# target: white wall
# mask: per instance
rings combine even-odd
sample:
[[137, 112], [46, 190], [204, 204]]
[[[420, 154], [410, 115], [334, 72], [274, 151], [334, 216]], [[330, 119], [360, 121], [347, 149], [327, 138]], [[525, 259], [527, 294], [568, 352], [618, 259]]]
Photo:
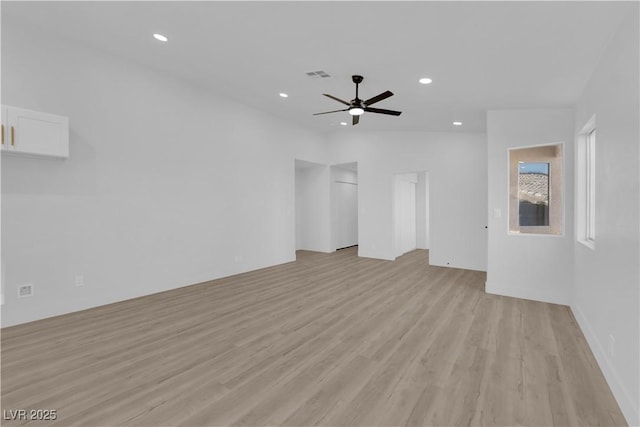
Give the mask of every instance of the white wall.
[[416, 185], [416, 228], [417, 240], [416, 244], [418, 249], [429, 249], [429, 193], [428, 172], [422, 172], [417, 173], [418, 179]]
[[[294, 157], [326, 164], [325, 138], [273, 117], [152, 70], [80, 46], [54, 39], [50, 33], [2, 22], [2, 103], [70, 116], [71, 157], [65, 161], [2, 157], [2, 260], [6, 291], [1, 324], [7, 326], [295, 260]], [[25, 283], [35, 284], [35, 297], [17, 299], [16, 286]], [[74, 288], [74, 276], [83, 274], [86, 286]]]
[[400, 132], [369, 132], [347, 129], [329, 135], [330, 156], [333, 163], [358, 162], [359, 196], [359, 256], [395, 260], [393, 234], [393, 174], [409, 171], [429, 171], [430, 182], [431, 216], [431, 241], [430, 262], [435, 265], [448, 265], [455, 267], [482, 270], [486, 269], [486, 256], [487, 186], [486, 143], [485, 134], [460, 133]]
[[358, 175], [356, 170], [347, 169], [347, 168], [341, 165], [332, 165], [332, 179], [334, 182], [337, 181], [356, 184], [358, 183]]
[[325, 165], [314, 165], [308, 162], [296, 161], [296, 178], [295, 182], [296, 190], [296, 249], [324, 252], [331, 252], [330, 221], [329, 167]]
[[[612, 40], [590, 80], [576, 108], [575, 133], [579, 132], [588, 120], [595, 114], [597, 131], [596, 152], [596, 239], [594, 251], [575, 241], [575, 282], [571, 307], [629, 424], [640, 425], [639, 407], [640, 395], [640, 353], [639, 349], [640, 333], [640, 232], [639, 228], [640, 209], [638, 161], [640, 153], [639, 110], [639, 48], [638, 3]], [[615, 337], [614, 354], [609, 353], [609, 335]]]
[[[488, 206], [490, 213], [488, 235], [488, 260], [486, 292], [568, 305], [570, 288], [573, 278], [573, 202], [573, 184], [573, 110], [525, 110], [489, 111], [487, 119], [488, 167]], [[508, 148], [564, 142], [564, 205], [565, 219], [564, 236], [508, 234]], [[498, 219], [494, 215], [494, 209], [499, 209], [502, 215]]]

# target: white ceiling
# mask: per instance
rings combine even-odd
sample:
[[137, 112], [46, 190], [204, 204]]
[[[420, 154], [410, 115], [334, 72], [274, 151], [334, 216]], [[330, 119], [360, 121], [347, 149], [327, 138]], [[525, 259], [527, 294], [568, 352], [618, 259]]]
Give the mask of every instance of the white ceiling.
[[[365, 78], [359, 89], [364, 100], [388, 89], [396, 94], [375, 106], [404, 111], [400, 117], [365, 113], [357, 128], [363, 130], [485, 131], [485, 110], [496, 109], [567, 107], [575, 103], [606, 45], [632, 3], [607, 1], [599, 2], [365, 2], [10, 2], [2, 1], [2, 18], [40, 26], [51, 32], [155, 68], [206, 87], [223, 95], [318, 131], [352, 131], [338, 122], [350, 120], [347, 112], [318, 116], [311, 113], [340, 109], [342, 105], [320, 95], [325, 92], [346, 100], [353, 98], [355, 87], [351, 81], [351, 74], [362, 74]], [[325, 70], [332, 78], [308, 78], [306, 71]], [[163, 44], [151, 38], [154, 31], [169, 36], [169, 42]], [[425, 75], [433, 79], [432, 85], [420, 85], [417, 80]], [[465, 122], [461, 128], [450, 125], [453, 119]], [[279, 98], [279, 91], [289, 93], [288, 99]]]

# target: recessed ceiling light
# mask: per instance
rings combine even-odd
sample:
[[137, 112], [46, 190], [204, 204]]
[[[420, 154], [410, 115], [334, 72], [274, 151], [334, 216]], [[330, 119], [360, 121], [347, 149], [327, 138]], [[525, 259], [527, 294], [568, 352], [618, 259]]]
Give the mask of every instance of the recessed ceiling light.
[[347, 123], [345, 122], [340, 122], [340, 125], [345, 126], [347, 126]]
[[430, 84], [432, 83], [432, 79], [428, 78], [424, 77], [426, 78], [421, 78], [419, 81], [419, 83], [423, 84], [427, 85], [425, 84]]
[[279, 93], [279, 96], [283, 98], [288, 98], [288, 94], [284, 93]]
[[157, 33], [156, 33], [152, 36], [157, 40], [158, 40], [162, 42], [167, 42], [168, 40], [169, 39], [165, 36], [161, 34]]
[[459, 121], [455, 121], [451, 123], [455, 126], [461, 126], [462, 124], [463, 123]]

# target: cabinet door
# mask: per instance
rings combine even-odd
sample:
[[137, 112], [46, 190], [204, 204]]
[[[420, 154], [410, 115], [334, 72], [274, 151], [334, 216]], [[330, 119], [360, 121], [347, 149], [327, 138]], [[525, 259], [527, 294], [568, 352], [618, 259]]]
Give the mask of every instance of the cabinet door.
[[69, 154], [68, 143], [69, 138], [68, 131], [68, 118], [60, 116], [13, 107], [7, 107], [9, 130], [5, 144], [10, 152], [34, 155], [66, 158]]
[[7, 107], [2, 106], [0, 115], [1, 125], [1, 150], [3, 151], [8, 150], [9, 144], [8, 132], [9, 128], [8, 124]]

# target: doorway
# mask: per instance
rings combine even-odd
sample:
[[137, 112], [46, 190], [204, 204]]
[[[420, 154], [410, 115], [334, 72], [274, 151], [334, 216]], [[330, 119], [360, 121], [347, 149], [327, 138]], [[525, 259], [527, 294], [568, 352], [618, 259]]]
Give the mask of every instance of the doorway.
[[327, 184], [329, 180], [329, 166], [296, 159], [295, 164], [295, 249], [322, 252], [330, 252], [329, 225], [329, 188]]
[[429, 190], [428, 173], [425, 171], [394, 174], [393, 216], [394, 244], [394, 255], [397, 257], [416, 249], [429, 249]]
[[341, 164], [331, 166], [331, 185], [332, 199], [333, 247], [337, 250], [358, 245], [358, 185], [357, 162]]

